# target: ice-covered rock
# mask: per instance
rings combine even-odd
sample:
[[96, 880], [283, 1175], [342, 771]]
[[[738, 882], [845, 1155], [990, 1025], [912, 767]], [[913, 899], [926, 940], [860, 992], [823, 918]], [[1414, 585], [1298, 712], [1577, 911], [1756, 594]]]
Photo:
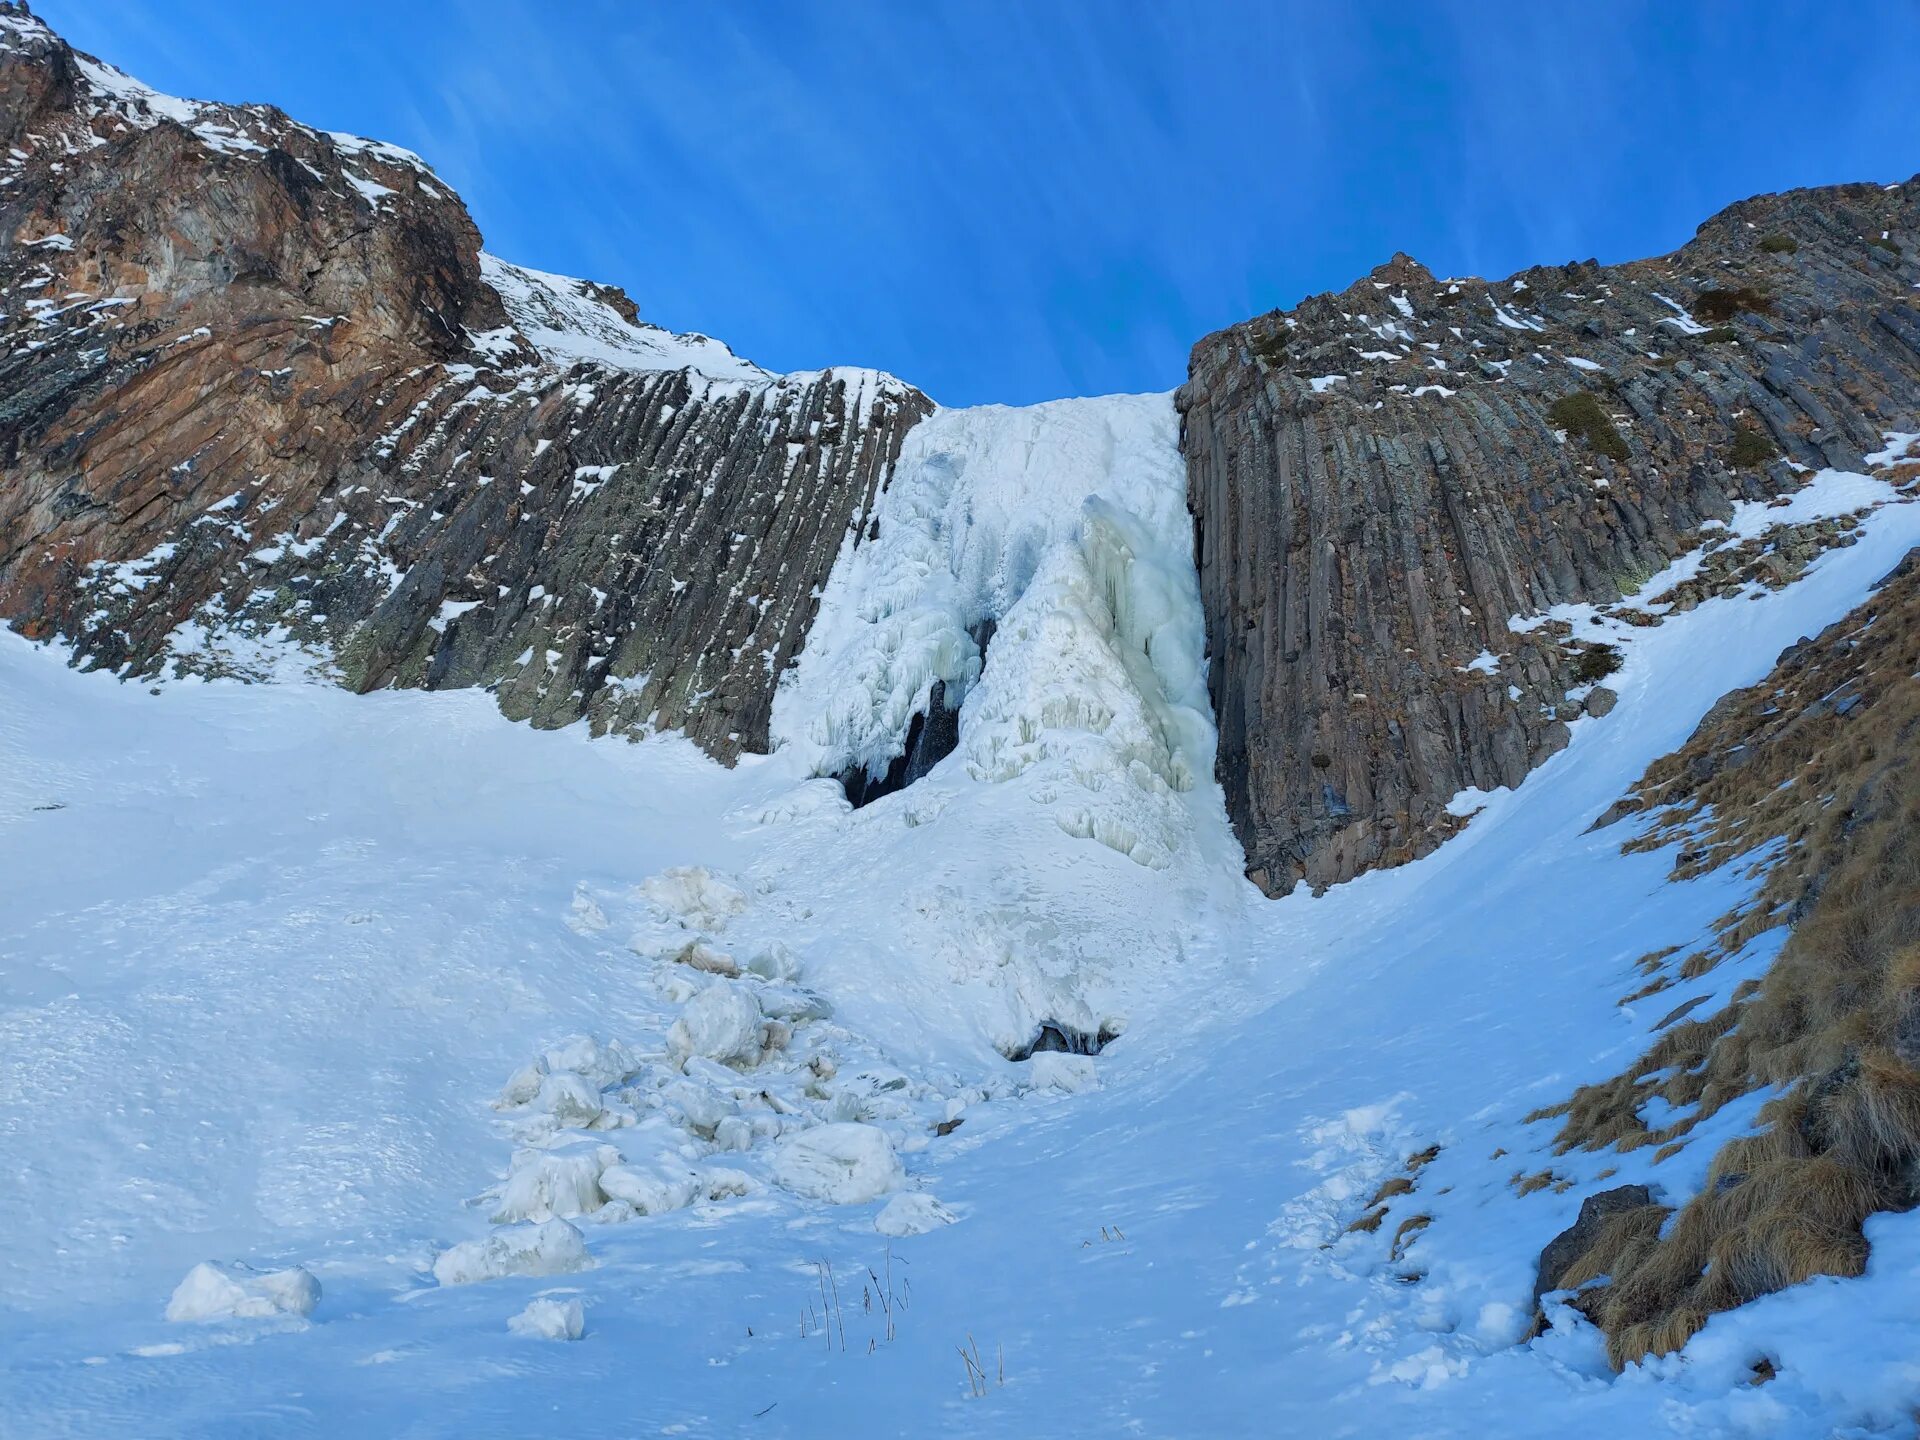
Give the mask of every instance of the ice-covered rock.
[[203, 1262], [194, 1266], [173, 1291], [165, 1312], [168, 1322], [191, 1322], [230, 1318], [262, 1318], [283, 1314], [304, 1317], [312, 1313], [322, 1291], [318, 1281], [307, 1269], [296, 1267], [275, 1271], [260, 1271], [239, 1263]]
[[893, 1191], [905, 1181], [903, 1167], [886, 1132], [874, 1126], [855, 1122], [833, 1122], [805, 1130], [784, 1141], [773, 1159], [773, 1176], [780, 1185], [800, 1195], [840, 1204], [864, 1203]]
[[579, 1142], [548, 1149], [525, 1149], [515, 1152], [510, 1175], [491, 1219], [498, 1224], [566, 1218], [592, 1213], [606, 1200], [600, 1182], [603, 1172], [622, 1161], [621, 1153], [611, 1145], [594, 1142]]
[[959, 1217], [929, 1194], [908, 1192], [894, 1195], [881, 1207], [874, 1220], [874, 1227], [881, 1234], [893, 1237], [905, 1237], [925, 1233], [955, 1222]]
[[512, 1275], [542, 1276], [572, 1273], [592, 1267], [594, 1262], [587, 1251], [581, 1231], [564, 1219], [551, 1219], [543, 1223], [512, 1225], [480, 1239], [462, 1242], [441, 1253], [432, 1266], [436, 1281], [445, 1286], [464, 1285]]
[[518, 1314], [508, 1318], [508, 1328], [512, 1333], [527, 1338], [563, 1341], [578, 1341], [584, 1333], [584, 1307], [578, 1298], [563, 1300], [536, 1297]]

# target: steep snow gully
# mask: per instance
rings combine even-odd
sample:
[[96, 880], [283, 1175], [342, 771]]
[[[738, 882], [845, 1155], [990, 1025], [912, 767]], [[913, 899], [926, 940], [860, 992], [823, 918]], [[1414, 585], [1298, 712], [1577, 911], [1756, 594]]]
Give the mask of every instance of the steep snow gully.
[[[1920, 536], [1917, 508], [1883, 480], [1822, 474], [1777, 518], [1755, 505], [1718, 544], [1814, 514], [1857, 515], [1859, 536], [1786, 589], [1713, 600], [1648, 630], [1580, 614], [1623, 648], [1619, 705], [1516, 791], [1461, 799], [1480, 813], [1432, 858], [1309, 897], [1262, 902], [1244, 879], [1213, 774], [1201, 628], [1170, 398], [1145, 396], [937, 413], [913, 432], [887, 493], [836, 564], [804, 655], [775, 707], [776, 752], [724, 771], [673, 735], [636, 744], [514, 727], [477, 693], [348, 695], [320, 684], [119, 686], [9, 635], [0, 646], [0, 860], [6, 868], [4, 1310], [7, 1433], [313, 1434], [354, 1419], [377, 1433], [1352, 1433], [1564, 1433], [1569, 1402], [1614, 1432], [1812, 1434], [1895, 1423], [1916, 1388], [1898, 1297], [1920, 1259], [1911, 1216], [1874, 1221], [1875, 1266], [1844, 1293], [1895, 1358], [1877, 1369], [1835, 1349], [1829, 1317], [1843, 1282], [1816, 1282], [1715, 1320], [1685, 1355], [1611, 1376], [1594, 1333], [1568, 1311], [1546, 1337], [1524, 1344], [1531, 1257], [1593, 1183], [1516, 1200], [1507, 1172], [1536, 1166], [1549, 1137], [1521, 1116], [1639, 1044], [1642, 1023], [1614, 1003], [1634, 955], [1698, 935], [1747, 882], [1719, 874], [1683, 886], [1586, 826], [1729, 687], [1756, 679], [1780, 647], [1845, 612]], [[912, 783], [853, 808], [840, 777], [886, 771], [937, 692], [957, 711], [953, 749]], [[1351, 1228], [1406, 1155], [1434, 1144], [1410, 1234]], [[1744, 1384], [1761, 1352], [1782, 1368], [1764, 1392]]]

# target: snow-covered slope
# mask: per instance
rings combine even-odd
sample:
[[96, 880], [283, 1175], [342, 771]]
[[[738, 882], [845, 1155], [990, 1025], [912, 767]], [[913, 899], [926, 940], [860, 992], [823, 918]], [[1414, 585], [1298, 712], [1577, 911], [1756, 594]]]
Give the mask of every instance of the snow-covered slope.
[[[1646, 1018], [1615, 1004], [1636, 955], [1693, 938], [1752, 882], [1727, 872], [1684, 885], [1586, 826], [1729, 687], [1755, 679], [1779, 647], [1846, 611], [1920, 535], [1920, 506], [1887, 503], [1789, 589], [1713, 600], [1648, 630], [1586, 612], [1561, 617], [1623, 646], [1619, 705], [1516, 791], [1485, 798], [1465, 832], [1427, 860], [1287, 902], [1260, 902], [1242, 878], [1210, 768], [1187, 530], [1166, 397], [940, 414], [918, 431], [865, 541], [841, 555], [801, 667], [779, 699], [776, 754], [723, 771], [671, 736], [636, 745], [510, 726], [477, 694], [351, 696], [317, 685], [120, 687], [9, 636], [0, 648], [0, 863], [4, 872], [5, 1282], [0, 1334], [8, 1434], [400, 1432], [482, 1435], [613, 1428], [620, 1433], [1246, 1433], [1247, 1417], [1295, 1434], [1565, 1434], [1572, 1413], [1606, 1433], [1816, 1433], [1893, 1424], [1920, 1384], [1833, 1342], [1833, 1305], [1894, 1347], [1920, 1252], [1913, 1216], [1877, 1219], [1867, 1280], [1813, 1283], [1713, 1320], [1684, 1356], [1611, 1376], [1595, 1333], [1572, 1317], [1523, 1345], [1533, 1256], [1599, 1179], [1602, 1157], [1543, 1159], [1550, 1134], [1522, 1117], [1638, 1049]], [[964, 691], [958, 746], [924, 777], [855, 811], [831, 774], [896, 746], [936, 676]], [[1889, 486], [1827, 476], [1792, 518], [1895, 499]], [[1380, 1184], [1436, 1144], [1386, 1228], [1353, 1230]], [[1022, 1052], [1043, 1025], [1120, 1035], [1097, 1057]], [[1573, 1185], [1516, 1196], [1509, 1177], [1550, 1163]], [[1698, 1175], [1607, 1158], [1673, 1191]], [[1781, 1370], [1764, 1390], [1745, 1383], [1761, 1353]]]
[[625, 317], [588, 282], [524, 268], [483, 252], [481, 263], [483, 279], [498, 293], [515, 326], [545, 358], [563, 364], [585, 360], [628, 371], [692, 370], [711, 379], [765, 382], [775, 377], [733, 353], [724, 343], [700, 334], [679, 334]]

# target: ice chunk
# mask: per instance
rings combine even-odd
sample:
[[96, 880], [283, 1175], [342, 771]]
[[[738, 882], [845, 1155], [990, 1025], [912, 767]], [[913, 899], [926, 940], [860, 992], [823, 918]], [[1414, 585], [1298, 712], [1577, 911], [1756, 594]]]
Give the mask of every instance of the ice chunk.
[[616, 1085], [630, 1076], [639, 1068], [639, 1060], [618, 1040], [603, 1042], [590, 1035], [577, 1035], [564, 1040], [546, 1052], [544, 1057], [546, 1068], [553, 1071], [572, 1071], [599, 1087]]
[[663, 1160], [643, 1165], [620, 1165], [607, 1169], [599, 1179], [600, 1186], [611, 1199], [624, 1202], [640, 1215], [656, 1215], [687, 1207], [706, 1192], [700, 1176], [690, 1167]]
[[599, 1120], [605, 1110], [600, 1090], [579, 1074], [569, 1071], [559, 1071], [543, 1076], [532, 1107], [550, 1115], [561, 1125], [587, 1127]]
[[763, 1012], [768, 1016], [797, 1025], [809, 1021], [830, 1018], [833, 1009], [826, 999], [812, 992], [788, 986], [765, 986], [758, 991], [758, 998]]
[[863, 1203], [895, 1190], [904, 1182], [904, 1169], [887, 1134], [875, 1126], [854, 1122], [834, 1122], [803, 1131], [784, 1142], [774, 1158], [774, 1179], [786, 1189], [807, 1197], [842, 1204]]
[[508, 1319], [508, 1328], [514, 1334], [528, 1338], [563, 1341], [578, 1341], [584, 1333], [584, 1308], [578, 1297], [564, 1301], [546, 1298], [533, 1299], [521, 1312]]
[[752, 973], [773, 982], [783, 982], [795, 979], [800, 973], [800, 963], [789, 947], [776, 940], [756, 953], [748, 962], [747, 967]]
[[543, 1221], [556, 1217], [571, 1217], [596, 1211], [605, 1201], [599, 1179], [609, 1166], [620, 1164], [623, 1156], [613, 1146], [594, 1142], [578, 1142], [553, 1149], [526, 1149], [515, 1153], [510, 1176], [491, 1219], [496, 1223]]
[[672, 1083], [661, 1092], [662, 1098], [676, 1108], [684, 1119], [687, 1129], [704, 1138], [711, 1138], [722, 1121], [735, 1113], [732, 1103], [713, 1090], [693, 1081], [683, 1079]]
[[758, 1063], [766, 1049], [765, 1019], [753, 994], [744, 988], [723, 982], [709, 987], [692, 998], [669, 1030], [669, 1046], [679, 1060], [697, 1056], [747, 1069]]
[[717, 932], [724, 929], [729, 920], [746, 908], [747, 898], [743, 892], [715, 877], [703, 867], [672, 867], [644, 881], [640, 888], [643, 898], [693, 929]]
[[1043, 1050], [1034, 1054], [1027, 1063], [1029, 1080], [1034, 1089], [1053, 1089], [1068, 1093], [1079, 1093], [1099, 1088], [1099, 1082], [1095, 1064], [1091, 1057]]
[[261, 1318], [284, 1314], [306, 1317], [313, 1311], [321, 1292], [319, 1283], [307, 1269], [297, 1267], [276, 1271], [259, 1271], [245, 1265], [203, 1262], [194, 1266], [174, 1290], [164, 1314], [169, 1322], [190, 1322], [229, 1318]]
[[548, 1066], [544, 1058], [539, 1058], [522, 1067], [511, 1076], [494, 1102], [495, 1109], [516, 1109], [532, 1104], [538, 1096], [548, 1072]]
[[894, 1195], [881, 1208], [874, 1220], [875, 1229], [885, 1236], [904, 1237], [925, 1233], [955, 1222], [958, 1217], [931, 1195], [910, 1192]]
[[729, 977], [738, 977], [742, 970], [733, 956], [702, 941], [696, 940], [686, 943], [670, 956], [672, 962], [706, 973]]
[[593, 1266], [580, 1231], [565, 1219], [551, 1219], [543, 1223], [509, 1226], [481, 1239], [463, 1242], [442, 1253], [433, 1264], [433, 1272], [440, 1285], [449, 1286], [475, 1283], [512, 1275], [541, 1276], [573, 1273]]

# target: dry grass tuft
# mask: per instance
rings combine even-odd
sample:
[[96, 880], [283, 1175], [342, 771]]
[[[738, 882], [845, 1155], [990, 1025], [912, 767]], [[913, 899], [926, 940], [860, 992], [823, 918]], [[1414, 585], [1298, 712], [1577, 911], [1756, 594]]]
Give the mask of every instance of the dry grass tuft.
[[1379, 1229], [1388, 1211], [1388, 1206], [1378, 1205], [1348, 1224], [1345, 1233], [1374, 1233]]
[[1405, 1176], [1393, 1176], [1382, 1183], [1368, 1204], [1379, 1205], [1392, 1198], [1412, 1192], [1414, 1188], [1412, 1181]]
[[1416, 1236], [1431, 1224], [1431, 1216], [1424, 1214], [1416, 1214], [1403, 1221], [1395, 1231], [1390, 1250], [1390, 1259], [1394, 1261], [1401, 1259]]

